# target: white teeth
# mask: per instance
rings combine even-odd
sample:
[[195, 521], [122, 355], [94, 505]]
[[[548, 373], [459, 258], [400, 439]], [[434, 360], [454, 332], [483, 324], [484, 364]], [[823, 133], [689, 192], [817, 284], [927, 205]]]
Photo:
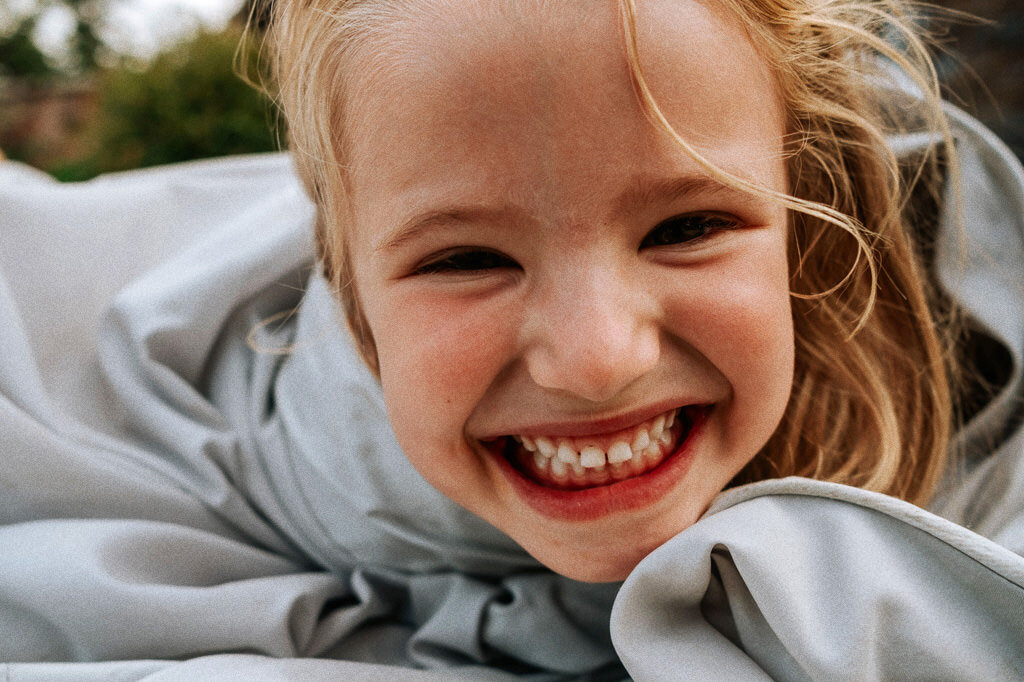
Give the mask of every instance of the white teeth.
[[606, 452], [592, 442], [580, 448], [581, 443], [574, 439], [560, 438], [557, 443], [554, 439], [544, 436], [534, 437], [517, 435], [512, 437], [528, 452], [533, 454], [534, 463], [539, 471], [549, 471], [557, 479], [573, 478], [576, 483], [594, 483], [596, 475], [606, 471], [606, 465], [611, 465], [607, 472], [609, 476], [618, 477], [640, 473], [650, 464], [659, 462], [664, 456], [663, 452], [673, 444], [672, 429], [676, 421], [678, 411], [674, 410], [657, 417], [646, 426], [637, 428], [631, 442], [627, 440], [619, 440], [612, 443]]
[[539, 451], [546, 457], [551, 458], [556, 455], [557, 449], [552, 442], [552, 441], [545, 437], [538, 437], [535, 441]]
[[607, 455], [608, 462], [612, 464], [618, 464], [632, 459], [633, 455], [633, 450], [624, 442], [618, 441], [609, 448]]
[[658, 440], [662, 434], [665, 426], [665, 418], [663, 415], [656, 418], [650, 430], [650, 436], [652, 441]]
[[604, 451], [597, 447], [589, 446], [582, 449], [580, 453], [580, 464], [586, 468], [594, 468], [603, 467], [606, 463]]
[[638, 432], [632, 444], [632, 450], [636, 453], [640, 453], [650, 445], [651, 439], [648, 431], [645, 429]]
[[546, 470], [551, 462], [550, 458], [544, 457], [540, 452], [534, 452], [534, 462], [536, 466], [539, 470]]
[[646, 458], [652, 462], [657, 461], [660, 457], [661, 453], [660, 448], [657, 443], [652, 443], [643, 453]]
[[558, 446], [557, 453], [558, 459], [565, 463], [570, 465], [579, 464], [579, 456], [577, 452], [564, 442]]

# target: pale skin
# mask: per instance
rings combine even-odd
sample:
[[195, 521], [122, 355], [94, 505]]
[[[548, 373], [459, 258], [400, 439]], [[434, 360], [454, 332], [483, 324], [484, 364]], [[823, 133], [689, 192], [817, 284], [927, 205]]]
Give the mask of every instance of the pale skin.
[[[352, 209], [349, 243], [360, 302], [375, 341], [385, 399], [396, 435], [413, 465], [439, 490], [512, 537], [541, 562], [568, 577], [591, 581], [622, 580], [647, 553], [697, 521], [717, 493], [762, 449], [783, 415], [792, 386], [793, 351], [784, 208], [717, 183], [644, 115], [630, 80], [615, 1], [543, 2], [423, 0], [402, 20], [384, 26], [385, 43], [368, 59], [356, 59], [348, 128]], [[786, 191], [783, 113], [770, 73], [738, 25], [715, 7], [688, 0], [653, 0], [640, 4], [641, 64], [672, 125], [717, 166], [772, 190]], [[617, 432], [676, 408], [701, 411], [701, 429], [679, 429], [656, 469], [601, 485], [589, 469], [582, 484], [566, 488], [523, 470], [527, 455], [512, 437], [589, 436], [608, 447]]]

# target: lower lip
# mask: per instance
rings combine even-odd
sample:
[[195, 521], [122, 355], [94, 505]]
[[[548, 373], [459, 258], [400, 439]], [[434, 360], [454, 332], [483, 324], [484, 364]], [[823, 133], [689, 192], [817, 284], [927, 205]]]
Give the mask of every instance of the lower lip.
[[518, 471], [500, 454], [495, 456], [498, 466], [519, 496], [534, 510], [546, 516], [560, 520], [577, 522], [590, 521], [620, 512], [636, 510], [655, 503], [673, 488], [687, 473], [692, 462], [696, 445], [702, 435], [708, 412], [703, 410], [694, 416], [692, 427], [681, 445], [657, 467], [639, 476], [597, 487], [573, 490], [564, 490], [543, 486], [527, 478]]

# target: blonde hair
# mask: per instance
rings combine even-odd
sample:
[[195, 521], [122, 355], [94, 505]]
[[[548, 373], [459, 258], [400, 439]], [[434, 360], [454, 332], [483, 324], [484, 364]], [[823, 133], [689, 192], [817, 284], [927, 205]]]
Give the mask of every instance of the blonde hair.
[[[928, 276], [910, 208], [914, 188], [936, 196], [943, 177], [957, 181], [956, 159], [928, 49], [909, 11], [913, 5], [895, 0], [713, 0], [740, 18], [757, 50], [772, 67], [787, 114], [787, 140], [791, 195], [778, 194], [717, 169], [672, 129], [643, 77], [636, 27], [636, 0], [618, 0], [630, 68], [641, 103], [652, 119], [717, 180], [779, 202], [791, 210], [790, 255], [796, 359], [793, 391], [782, 422], [765, 447], [733, 483], [793, 475], [838, 482], [898, 496], [918, 504], [926, 503], [944, 472], [953, 424], [956, 326], [951, 307], [940, 300]], [[318, 208], [316, 240], [325, 275], [338, 296], [366, 363], [377, 372], [373, 339], [360, 310], [346, 249], [347, 192], [345, 170], [345, 94], [350, 55], [386, 16], [410, 0], [276, 0], [269, 30], [274, 85], [286, 119], [298, 173]], [[898, 158], [888, 138], [906, 131], [928, 131], [934, 140], [911, 165]], [[913, 101], [911, 116], [898, 110]], [[900, 78], [907, 80], [902, 90], [893, 84]]]

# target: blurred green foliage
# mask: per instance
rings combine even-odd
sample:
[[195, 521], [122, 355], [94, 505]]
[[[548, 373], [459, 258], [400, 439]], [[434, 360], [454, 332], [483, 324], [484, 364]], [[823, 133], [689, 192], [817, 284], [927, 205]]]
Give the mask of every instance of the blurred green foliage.
[[74, 19], [74, 27], [70, 36], [69, 45], [73, 60], [73, 68], [80, 72], [89, 72], [98, 66], [98, 55], [105, 47], [103, 40], [99, 37], [98, 26], [102, 23], [110, 0], [51, 0], [50, 4], [56, 4], [65, 6], [70, 10]]
[[20, 78], [32, 80], [43, 79], [51, 77], [55, 74], [55, 70], [49, 64], [45, 56], [34, 43], [32, 35], [36, 27], [36, 17], [26, 17], [21, 20], [5, 35], [0, 35], [0, 76], [10, 78]]
[[[128, 64], [98, 72], [96, 78], [98, 93], [97, 113], [84, 132], [87, 155], [47, 170], [62, 180], [83, 180], [101, 173], [223, 155], [276, 150], [279, 136], [271, 106], [263, 95], [236, 74], [233, 63], [240, 36], [240, 30], [230, 29], [220, 33], [203, 32], [161, 54], [140, 71]], [[254, 48], [248, 47], [238, 56], [243, 67], [253, 67], [256, 56]]]

